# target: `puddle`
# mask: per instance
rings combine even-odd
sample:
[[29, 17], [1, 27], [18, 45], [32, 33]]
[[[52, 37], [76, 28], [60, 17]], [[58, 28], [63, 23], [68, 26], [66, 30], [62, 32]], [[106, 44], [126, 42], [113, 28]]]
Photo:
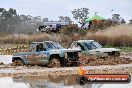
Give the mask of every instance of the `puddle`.
[[[54, 76], [48, 75], [50, 76], [31, 76], [15, 77], [1, 77], [0, 80], [0, 88], [132, 88], [132, 82], [128, 84], [87, 84], [83, 86], [78, 85], [76, 82], [76, 77], [78, 76], [74, 75], [69, 75], [71, 76], [64, 75], [58, 76]], [[0, 62], [2, 62], [6, 64], [11, 63], [11, 56], [9, 55], [0, 55]], [[1, 72], [5, 73], [8, 72], [14, 72], [14, 70], [9, 70], [11, 71], [7, 70], [3, 69], [3, 71], [1, 68]], [[87, 69], [94, 68], [101, 68], [97, 66], [95, 67], [89, 66], [87, 67], [83, 67]], [[104, 68], [104, 66], [101, 67]], [[115, 67], [114, 65], [113, 67], [115, 68]], [[125, 66], [127, 65], [122, 65]], [[119, 66], [116, 66], [116, 68], [117, 67]]]
[[27, 76], [23, 77], [8, 77], [0, 78], [0, 88], [130, 88], [132, 87], [132, 83], [126, 84], [87, 84], [83, 86], [78, 85], [76, 82], [76, 77], [78, 76], [74, 75], [72, 75], [68, 76], [64, 75], [62, 76], [29, 76], [25, 77]]
[[78, 85], [75, 80], [76, 80], [76, 75], [67, 76], [63, 75], [64, 76], [31, 76], [25, 77], [27, 76], [23, 77], [8, 77], [0, 78], [0, 88], [83, 88], [83, 87]]
[[0, 55], [0, 62], [5, 63], [3, 64], [8, 64], [12, 62], [12, 55]]

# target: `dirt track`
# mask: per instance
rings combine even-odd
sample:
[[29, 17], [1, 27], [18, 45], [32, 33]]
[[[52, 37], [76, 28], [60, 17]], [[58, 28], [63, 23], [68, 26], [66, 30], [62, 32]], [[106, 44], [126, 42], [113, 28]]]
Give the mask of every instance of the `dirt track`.
[[[87, 70], [89, 74], [96, 74], [96, 73], [100, 74], [119, 73], [124, 73], [131, 74], [132, 76], [132, 59], [131, 54], [127, 55], [124, 54], [124, 57], [122, 54], [121, 58], [114, 58], [100, 59], [88, 58], [86, 60], [82, 60], [83, 65], [82, 68]], [[54, 68], [50, 68], [39, 66], [23, 66], [15, 67], [17, 66], [12, 66], [9, 64], [6, 65], [6, 64], [1, 63], [0, 66], [0, 77], [7, 77], [11, 76], [9, 77], [24, 76], [36, 76], [53, 75], [67, 75], [78, 74], [78, 71], [79, 67], [68, 67]], [[129, 55], [129, 59], [128, 57]], [[83, 57], [82, 59], [84, 59]], [[85, 65], [84, 63], [85, 61]]]
[[[24, 66], [20, 66], [18, 67], [1, 65], [0, 68], [1, 68], [0, 71], [0, 77], [7, 77], [11, 76], [9, 77], [24, 76], [37, 76], [52, 75], [67, 75], [78, 74], [79, 67], [70, 67], [54, 68], [50, 68], [35, 66], [30, 67]], [[97, 74], [95, 73], [103, 74], [116, 73], [114, 74], [119, 73], [123, 73], [132, 74], [131, 68], [132, 70], [132, 64], [127, 64], [123, 65], [117, 65], [113, 66], [109, 65], [103, 66], [85, 66], [81, 68], [87, 70], [89, 74]]]

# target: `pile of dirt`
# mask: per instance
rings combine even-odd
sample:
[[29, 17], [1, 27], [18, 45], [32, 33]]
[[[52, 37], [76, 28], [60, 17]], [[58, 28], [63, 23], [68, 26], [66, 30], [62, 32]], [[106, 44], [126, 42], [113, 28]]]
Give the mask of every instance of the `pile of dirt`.
[[0, 48], [1, 55], [12, 55], [13, 53], [24, 52], [29, 52], [29, 48], [26, 46], [18, 46], [14, 47], [5, 49], [2, 49]]
[[113, 57], [101, 58], [97, 58], [93, 56], [83, 56], [80, 58], [80, 63], [81, 61], [82, 65], [87, 66], [93, 66], [106, 65], [111, 65], [124, 64], [131, 64], [132, 63], [132, 59], [123, 57]]

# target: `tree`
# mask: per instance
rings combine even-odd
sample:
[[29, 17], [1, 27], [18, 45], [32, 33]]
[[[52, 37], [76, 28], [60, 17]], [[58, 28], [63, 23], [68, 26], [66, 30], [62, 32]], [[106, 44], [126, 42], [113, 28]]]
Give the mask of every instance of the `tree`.
[[[76, 21], [77, 20], [78, 23], [81, 23], [86, 22], [84, 21], [88, 18], [89, 10], [88, 8], [81, 8], [79, 9], [75, 9], [72, 11], [71, 11], [73, 15], [73, 17]], [[80, 21], [81, 19], [81, 22]]]
[[0, 30], [2, 32], [14, 33], [13, 32], [15, 28], [16, 24], [20, 22], [19, 16], [17, 14], [16, 10], [11, 8], [9, 10], [3, 9], [5, 8], [0, 8], [0, 27], [1, 25]]
[[70, 23], [71, 22], [71, 18], [67, 16], [65, 16], [65, 22], [69, 22]]
[[12, 8], [11, 7], [8, 11], [12, 16], [16, 16], [17, 14], [16, 10]]
[[129, 19], [129, 24], [132, 24], [132, 18], [130, 21]]
[[59, 16], [60, 21], [59, 19], [59, 21], [64, 22], [66, 22], [70, 23], [71, 22], [71, 18], [67, 16]]
[[26, 22], [30, 21], [31, 19], [32, 21], [32, 17], [29, 15], [23, 15], [23, 14], [19, 16], [21, 20], [21, 21]]
[[59, 21], [64, 22], [65, 21], [65, 17], [63, 16], [59, 16]]
[[41, 16], [37, 16], [35, 17], [31, 17], [34, 19], [31, 19], [37, 22], [41, 22]]
[[0, 18], [2, 16], [4, 11], [7, 11], [3, 8], [0, 8]]
[[126, 22], [122, 17], [121, 22], [121, 24], [125, 24]]
[[112, 17], [112, 21], [119, 22], [120, 20], [120, 15], [118, 14], [113, 14]]
[[48, 17], [42, 19], [43, 22], [48, 22], [50, 20], [47, 18]]
[[36, 30], [41, 24], [42, 26], [42, 21], [43, 21], [40, 16], [32, 17], [34, 16], [28, 15], [21, 15], [19, 16], [21, 20], [21, 23], [17, 25], [15, 32], [18, 33], [26, 33], [24, 34], [32, 33], [36, 32]]

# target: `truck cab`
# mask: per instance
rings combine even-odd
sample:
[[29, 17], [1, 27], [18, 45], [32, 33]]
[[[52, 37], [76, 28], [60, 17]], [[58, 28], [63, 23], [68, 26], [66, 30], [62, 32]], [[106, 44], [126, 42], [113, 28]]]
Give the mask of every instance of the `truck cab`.
[[59, 67], [63, 65], [65, 64], [63, 63], [68, 63], [73, 61], [73, 62], [78, 60], [79, 56], [79, 54], [80, 50], [76, 49], [66, 49], [64, 48], [58, 43], [50, 41], [46, 41], [42, 42], [34, 42], [31, 44], [30, 45], [29, 52], [21, 52], [13, 54], [12, 61], [14, 65], [29, 65], [27, 64], [34, 65], [47, 65], [49, 67]]

